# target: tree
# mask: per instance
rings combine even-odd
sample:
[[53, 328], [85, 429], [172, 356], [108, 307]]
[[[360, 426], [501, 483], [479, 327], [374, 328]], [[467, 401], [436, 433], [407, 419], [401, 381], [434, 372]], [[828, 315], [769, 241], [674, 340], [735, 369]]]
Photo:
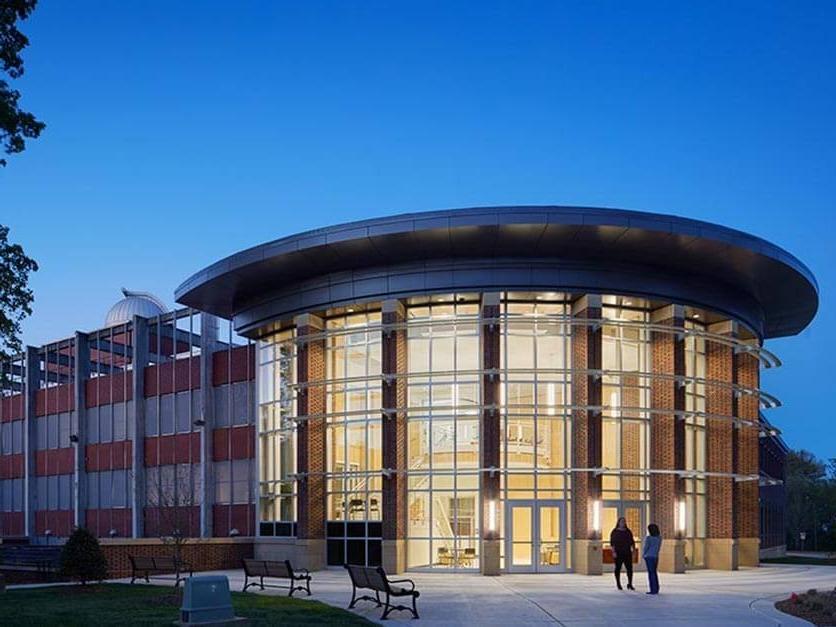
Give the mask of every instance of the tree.
[[[831, 459], [827, 465], [807, 450], [789, 452], [786, 463], [787, 529], [788, 547], [792, 549], [836, 551], [836, 469]], [[800, 540], [801, 532], [805, 533], [805, 542]]]
[[84, 585], [91, 581], [101, 581], [107, 577], [107, 562], [96, 537], [84, 527], [77, 527], [73, 532], [63, 547], [61, 554], [61, 571], [63, 575], [79, 581]]
[[38, 270], [37, 262], [27, 256], [20, 245], [8, 243], [9, 228], [0, 224], [0, 361], [7, 359], [12, 355], [20, 352], [22, 347], [20, 341], [21, 323], [24, 318], [32, 314], [32, 304], [34, 297], [32, 290], [27, 287], [30, 273]]
[[[37, 138], [45, 127], [45, 124], [37, 120], [33, 114], [22, 110], [19, 105], [20, 93], [14, 89], [0, 77], [0, 142], [6, 154], [21, 153], [25, 147], [25, 140]], [[16, 21], [26, 19], [35, 8], [36, 0], [0, 0], [0, 63], [2, 70], [12, 79], [20, 78], [25, 71], [20, 53], [29, 43], [29, 39], [18, 30]], [[0, 166], [6, 166], [6, 160], [0, 157]]]

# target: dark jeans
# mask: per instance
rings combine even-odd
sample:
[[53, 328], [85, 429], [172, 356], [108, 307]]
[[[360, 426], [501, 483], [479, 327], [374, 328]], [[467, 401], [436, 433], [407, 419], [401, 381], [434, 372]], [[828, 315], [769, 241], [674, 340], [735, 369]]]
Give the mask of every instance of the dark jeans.
[[659, 591], [659, 582], [657, 570], [658, 562], [658, 558], [648, 558], [645, 558], [645, 560], [648, 575], [650, 590], [650, 594], [657, 594]]
[[630, 552], [623, 554], [616, 553], [614, 556], [615, 570], [615, 578], [620, 588], [620, 577], [622, 564], [625, 567], [628, 579], [628, 585], [632, 585], [633, 575], [632, 554]]

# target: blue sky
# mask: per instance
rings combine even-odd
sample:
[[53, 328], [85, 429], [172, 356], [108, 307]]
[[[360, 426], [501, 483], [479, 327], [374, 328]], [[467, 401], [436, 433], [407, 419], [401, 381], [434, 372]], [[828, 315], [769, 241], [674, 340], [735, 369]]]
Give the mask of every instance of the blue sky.
[[583, 204], [665, 212], [717, 222], [770, 239], [800, 257], [819, 278], [822, 305], [814, 324], [798, 337], [769, 342], [786, 366], [764, 376], [764, 387], [782, 398], [786, 407], [771, 412], [791, 446], [808, 448], [824, 458], [836, 456], [832, 400], [836, 275], [832, 240], [836, 189], [836, 43], [829, 28], [836, 19], [836, 4], [827, 2], [477, 2], [101, 2], [44, 0], [23, 28], [32, 41], [25, 55], [24, 103], [48, 124], [45, 134], [0, 172], [0, 220], [42, 265], [33, 282], [36, 313], [25, 325], [25, 341], [35, 344], [98, 327], [121, 286], [153, 291], [172, 305], [174, 288], [192, 272], [240, 248], [329, 223], [406, 211], [495, 204]]

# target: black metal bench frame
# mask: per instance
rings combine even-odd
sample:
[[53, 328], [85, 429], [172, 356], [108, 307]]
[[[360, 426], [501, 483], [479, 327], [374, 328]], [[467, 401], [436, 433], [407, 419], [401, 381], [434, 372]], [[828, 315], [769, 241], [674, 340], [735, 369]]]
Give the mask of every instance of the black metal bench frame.
[[[161, 575], [167, 575], [174, 574], [175, 578], [175, 587], [179, 587], [181, 579], [184, 583], [187, 578], [183, 573], [189, 572], [189, 577], [193, 576], [193, 571], [191, 567], [188, 563], [176, 560], [172, 557], [159, 557], [137, 556], [128, 555], [132, 570], [131, 577], [131, 584], [135, 583], [135, 579], [145, 579], [146, 583], [150, 583], [149, 577], [165, 578]], [[137, 566], [137, 560], [150, 560], [150, 566]], [[157, 564], [158, 560], [165, 563], [159, 566]]]
[[[416, 602], [420, 594], [415, 588], [415, 583], [410, 579], [390, 580], [382, 567], [369, 567], [344, 564], [344, 568], [348, 571], [353, 587], [351, 601], [347, 609], [353, 609], [358, 601], [367, 600], [375, 602], [378, 607], [385, 607], [380, 620], [386, 620], [391, 611], [400, 610], [407, 610], [411, 612], [414, 619], [419, 619]], [[404, 605], [393, 605], [390, 601], [390, 597], [406, 597], [411, 597], [412, 607]], [[366, 589], [374, 591], [375, 597], [367, 595], [357, 596], [357, 589]], [[411, 588], [392, 587], [392, 584], [406, 584], [410, 584]], [[381, 602], [380, 593], [385, 594], [385, 600]]]
[[[244, 586], [242, 591], [246, 591], [249, 586], [259, 586], [263, 591], [265, 587], [278, 588], [289, 588], [288, 596], [292, 597], [296, 590], [307, 592], [308, 597], [312, 594], [310, 589], [311, 575], [307, 569], [294, 569], [289, 560], [279, 561], [248, 559], [242, 559], [245, 576]], [[288, 579], [290, 583], [286, 586], [275, 584], [264, 584], [264, 577], [279, 579]], [[249, 578], [258, 578], [258, 581], [249, 582]], [[296, 585], [296, 582], [304, 582], [304, 585]], [[260, 564], [261, 572], [255, 566]]]

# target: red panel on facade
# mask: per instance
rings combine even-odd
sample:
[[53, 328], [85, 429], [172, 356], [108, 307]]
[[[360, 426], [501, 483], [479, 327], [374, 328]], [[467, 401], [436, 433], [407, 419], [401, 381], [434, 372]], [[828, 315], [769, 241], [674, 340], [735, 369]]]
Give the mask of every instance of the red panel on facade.
[[222, 385], [230, 382], [230, 364], [232, 374], [231, 379], [232, 383], [242, 381], [253, 380], [255, 375], [255, 349], [254, 345], [235, 347], [230, 351], [224, 350], [213, 353], [213, 386]]
[[19, 537], [25, 535], [24, 525], [25, 519], [23, 512], [0, 512], [0, 537]]
[[97, 377], [86, 381], [86, 407], [89, 408], [113, 403], [122, 402], [132, 399], [132, 371], [128, 371], [107, 376]]
[[24, 455], [22, 454], [13, 454], [0, 456], [0, 479], [9, 479], [20, 478], [24, 476]]
[[7, 422], [15, 420], [22, 420], [24, 416], [23, 396], [20, 394], [16, 394], [0, 399], [0, 418], [3, 422]]
[[89, 471], [99, 471], [130, 468], [132, 465], [132, 442], [128, 440], [107, 443], [91, 444], [85, 447], [85, 468]]
[[70, 383], [37, 390], [35, 400], [36, 416], [43, 416], [49, 414], [61, 413], [71, 411], [74, 407], [74, 396], [73, 387]]
[[213, 432], [213, 461], [222, 461], [232, 459], [250, 459], [254, 457], [254, 448], [255, 428], [252, 424], [239, 426], [215, 429]]
[[190, 537], [200, 537], [200, 506], [182, 506], [180, 507], [169, 507], [165, 508], [149, 507], [144, 508], [143, 512], [145, 537], [157, 537], [170, 535], [175, 528], [185, 529], [186, 535]]
[[67, 448], [40, 450], [35, 452], [35, 474], [39, 476], [52, 475], [72, 474], [74, 471], [74, 458], [75, 450], [72, 446]]
[[74, 514], [73, 510], [40, 510], [35, 512], [35, 531], [37, 535], [44, 535], [46, 530], [51, 530], [52, 536], [59, 537], [65, 537], [69, 536], [74, 525]]
[[112, 509], [89, 509], [85, 511], [85, 525], [92, 533], [98, 537], [111, 537], [110, 532], [112, 528], [116, 531], [116, 537], [125, 538], [130, 538], [132, 535], [132, 522], [131, 518], [132, 510], [123, 508], [116, 508]]
[[200, 388], [200, 356], [179, 359], [175, 362], [169, 362], [155, 366], [151, 366], [145, 369], [144, 390], [145, 396], [148, 397], [192, 390]]
[[145, 467], [175, 464], [176, 463], [199, 463], [201, 458], [199, 431], [190, 433], [155, 437], [146, 437], [144, 443]]
[[240, 536], [255, 536], [255, 505], [247, 504], [223, 505], [217, 504], [213, 506], [213, 535], [217, 537], [227, 537], [232, 529], [236, 529]]

